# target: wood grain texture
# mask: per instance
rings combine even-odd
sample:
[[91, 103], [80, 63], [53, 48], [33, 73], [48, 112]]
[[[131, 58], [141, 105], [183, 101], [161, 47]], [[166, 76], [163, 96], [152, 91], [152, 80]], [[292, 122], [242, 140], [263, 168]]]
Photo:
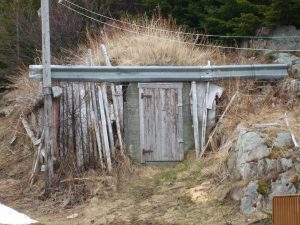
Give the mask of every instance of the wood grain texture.
[[98, 90], [99, 104], [101, 119], [103, 135], [103, 141], [104, 145], [103, 145], [106, 158], [108, 171], [111, 172], [112, 168], [111, 161], [111, 156], [109, 142], [107, 126], [107, 122], [104, 108], [103, 99], [102, 88], [103, 84], [100, 84], [102, 85], [98, 87]]
[[191, 100], [192, 108], [191, 112], [192, 112], [193, 125], [194, 135], [195, 149], [196, 157], [198, 157], [200, 153], [200, 143], [199, 128], [198, 111], [198, 98], [196, 82], [193, 81], [191, 85], [191, 92], [192, 96]]
[[118, 103], [116, 97], [115, 85], [113, 84], [111, 84], [111, 90], [113, 103], [114, 111], [116, 122], [117, 131], [118, 141], [120, 149], [121, 154], [124, 155], [125, 153], [124, 154], [123, 140], [122, 135], [120, 122], [119, 115]]
[[103, 157], [102, 152], [102, 144], [100, 131], [100, 127], [98, 121], [98, 111], [96, 93], [96, 88], [95, 90], [96, 85], [94, 85], [91, 87], [92, 101], [92, 105], [93, 109], [91, 112], [91, 118], [94, 125], [95, 132], [96, 134], [97, 146], [99, 157], [100, 164], [102, 169], [104, 169]]
[[139, 86], [139, 100], [140, 122], [140, 133], [141, 155], [142, 162], [179, 161], [183, 159], [182, 144], [183, 140], [182, 100], [182, 91], [182, 84], [165, 83], [155, 84], [153, 88], [150, 84], [140, 83]]
[[44, 102], [44, 122], [45, 128], [44, 126], [45, 144], [45, 155], [46, 153], [45, 162], [46, 160], [45, 167], [45, 194], [47, 195], [51, 187], [54, 174], [53, 167], [53, 147], [52, 126], [51, 128], [52, 122], [52, 96], [50, 91], [52, 86], [51, 73], [51, 68], [50, 33], [49, 10], [49, 0], [41, 0], [41, 9], [42, 31], [42, 51], [43, 73], [43, 80]]
[[103, 83], [102, 86], [102, 91], [103, 99], [104, 109], [106, 117], [108, 129], [108, 133], [109, 137], [110, 145], [112, 156], [115, 156], [115, 145], [113, 132], [111, 120], [110, 108], [108, 103], [107, 94], [107, 87], [106, 83]]

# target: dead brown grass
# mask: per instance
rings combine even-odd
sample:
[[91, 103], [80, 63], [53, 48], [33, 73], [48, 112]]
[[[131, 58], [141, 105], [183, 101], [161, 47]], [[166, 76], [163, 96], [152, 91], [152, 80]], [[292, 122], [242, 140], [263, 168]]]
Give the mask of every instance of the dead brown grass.
[[[157, 18], [144, 18], [130, 22], [147, 27], [147, 29], [142, 29], [138, 27], [124, 27], [125, 30], [131, 30], [134, 32], [124, 31], [120, 32], [113, 29], [106, 29], [87, 32], [87, 39], [86, 44], [80, 45], [77, 51], [72, 53], [70, 63], [82, 64], [86, 64], [87, 49], [92, 49], [94, 65], [105, 65], [101, 56], [100, 45], [104, 43], [107, 48], [112, 64], [116, 66], [120, 65], [125, 66], [165, 65], [180, 66], [199, 66], [207, 65], [208, 59], [213, 65], [226, 64], [237, 64], [254, 63], [259, 60], [254, 53], [230, 52], [226, 52], [222, 49], [198, 46], [184, 43], [185, 42], [193, 43], [195, 40], [195, 35], [185, 35], [175, 32], [187, 31], [183, 28], [178, 26], [171, 20], [166, 20], [159, 17]], [[200, 44], [208, 44], [207, 40], [200, 40]], [[174, 32], [163, 32], [160, 30], [169, 30]]]
[[31, 110], [35, 107], [36, 107], [42, 103], [42, 87], [41, 82], [37, 81], [29, 80], [29, 70], [26, 68], [22, 68], [24, 69], [20, 69], [18, 75], [10, 78], [10, 79], [12, 83], [11, 87], [14, 89], [7, 96], [8, 99], [10, 99], [11, 103], [21, 111], [21, 113], [25, 113]]

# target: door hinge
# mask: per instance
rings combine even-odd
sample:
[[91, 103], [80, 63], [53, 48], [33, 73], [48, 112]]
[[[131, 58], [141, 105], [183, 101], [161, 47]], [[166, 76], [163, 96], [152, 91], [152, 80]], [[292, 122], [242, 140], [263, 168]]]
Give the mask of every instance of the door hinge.
[[146, 98], [152, 98], [152, 95], [148, 95], [141, 93], [141, 99]]
[[149, 150], [143, 149], [142, 153], [144, 154], [142, 155], [148, 154], [150, 154], [154, 151], [153, 150]]

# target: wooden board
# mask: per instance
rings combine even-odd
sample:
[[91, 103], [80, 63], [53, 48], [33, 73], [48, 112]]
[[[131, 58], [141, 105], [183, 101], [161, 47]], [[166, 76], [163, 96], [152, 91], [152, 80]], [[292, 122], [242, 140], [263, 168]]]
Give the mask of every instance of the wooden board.
[[142, 162], [174, 161], [179, 161], [183, 159], [183, 149], [182, 145], [183, 141], [183, 130], [182, 107], [182, 83], [157, 83], [153, 84], [141, 83], [138, 85], [139, 89], [140, 127], [141, 155]]

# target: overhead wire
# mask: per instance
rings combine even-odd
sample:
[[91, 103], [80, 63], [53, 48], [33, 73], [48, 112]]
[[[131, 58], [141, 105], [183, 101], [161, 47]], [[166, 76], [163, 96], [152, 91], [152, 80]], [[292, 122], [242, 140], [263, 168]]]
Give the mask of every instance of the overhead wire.
[[111, 27], [128, 32], [136, 34], [164, 40], [169, 41], [170, 41], [182, 44], [198, 46], [214, 48], [227, 49], [239, 50], [252, 51], [267, 51], [288, 52], [300, 52], [300, 50], [282, 49], [277, 49], [257, 48], [248, 48], [242, 47], [224, 46], [218, 45], [206, 44], [191, 42], [178, 40], [166, 38], [154, 35], [151, 35], [144, 32], [140, 32], [125, 28], [112, 24], [105, 22], [90, 16], [83, 13], [65, 4], [61, 1], [59, 3], [63, 6], [72, 11], [80, 15], [107, 26]]
[[154, 28], [148, 27], [141, 25], [117, 19], [93, 11], [88, 9], [68, 0], [62, 0], [58, 3], [61, 3], [66, 2], [78, 8], [86, 11], [90, 13], [104, 18], [113, 21], [132, 26], [149, 30], [154, 30], [162, 32], [174, 33], [179, 34], [186, 35], [199, 36], [208, 37], [225, 38], [229, 38], [236, 39], [234, 38], [243, 39], [300, 39], [300, 36], [243, 36], [225, 35], [207, 34], [178, 31], [174, 31], [166, 29]]

